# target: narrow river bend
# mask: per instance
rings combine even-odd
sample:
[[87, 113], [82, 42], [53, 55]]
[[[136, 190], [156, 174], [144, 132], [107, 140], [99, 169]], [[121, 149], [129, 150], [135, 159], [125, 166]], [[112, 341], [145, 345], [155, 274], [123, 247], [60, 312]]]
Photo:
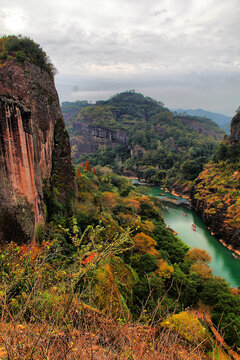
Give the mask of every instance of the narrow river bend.
[[[225, 247], [213, 236], [212, 236], [207, 227], [200, 217], [196, 213], [196, 212], [187, 205], [185, 200], [185, 204], [176, 205], [171, 203], [163, 203], [163, 212], [165, 223], [177, 232], [179, 237], [190, 247], [197, 247], [206, 250], [211, 256], [212, 260], [210, 264], [214, 274], [223, 278], [233, 287], [237, 287], [240, 286], [240, 260], [233, 257], [232, 252]], [[170, 194], [166, 193], [156, 186], [151, 186], [149, 195], [153, 195], [160, 198], [167, 197], [178, 199]], [[192, 231], [192, 224], [196, 225], [196, 231]], [[161, 192], [162, 196], [159, 195]]]

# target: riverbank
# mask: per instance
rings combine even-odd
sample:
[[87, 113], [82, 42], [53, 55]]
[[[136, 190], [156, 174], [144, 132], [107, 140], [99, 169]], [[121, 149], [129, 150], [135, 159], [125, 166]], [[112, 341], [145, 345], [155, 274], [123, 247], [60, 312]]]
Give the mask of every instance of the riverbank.
[[[231, 245], [228, 244], [216, 234], [208, 227], [209, 232], [210, 230], [211, 235], [215, 237], [220, 243], [234, 254], [240, 257], [240, 250], [236, 249]], [[191, 201], [190, 195], [184, 195], [181, 193], [177, 192], [174, 190], [172, 190], [171, 193], [174, 196], [179, 198], [188, 199], [190, 204], [194, 211], [194, 208]], [[178, 202], [177, 201], [173, 202], [177, 205], [178, 205]], [[205, 224], [207, 225], [202, 217], [201, 217]], [[168, 201], [173, 203], [172, 198], [171, 201]], [[237, 260], [240, 260], [236, 258], [234, 258]]]
[[[214, 275], [222, 277], [228, 282], [229, 282], [231, 287], [236, 288], [240, 286], [240, 279], [239, 275], [240, 271], [240, 261], [234, 258], [232, 250], [226, 247], [215, 237], [211, 234], [206, 225], [195, 211], [188, 206], [182, 205], [178, 205], [169, 203], [167, 206], [163, 206], [163, 215], [166, 225], [178, 233], [178, 235], [185, 244], [192, 248], [196, 247], [207, 251], [212, 259], [210, 266], [214, 271]], [[153, 188], [152, 194], [156, 193], [157, 189]]]
[[140, 184], [143, 185], [150, 186], [154, 186], [159, 187], [160, 191], [162, 190], [166, 193], [169, 193], [176, 197], [190, 200], [190, 196], [188, 183], [181, 186], [176, 186], [172, 189], [170, 190], [167, 188], [160, 187], [160, 185], [153, 183], [147, 182], [146, 180], [142, 180], [137, 177], [131, 176], [127, 176], [128, 179], [131, 180], [135, 181]]
[[181, 185], [175, 184], [174, 184], [172, 189], [171, 191], [174, 196], [181, 197], [185, 199], [189, 199], [190, 201], [190, 192], [189, 183], [185, 183]]
[[[150, 196], [157, 196], [161, 201], [163, 197], [168, 198], [168, 197], [174, 200], [163, 206], [163, 214], [164, 220], [167, 226], [172, 229], [172, 232], [176, 232], [183, 242], [191, 248], [197, 247], [206, 250], [212, 258], [212, 261], [210, 265], [214, 270], [214, 274], [223, 278], [228, 282], [229, 282], [231, 287], [236, 288], [240, 286], [240, 279], [239, 275], [240, 271], [240, 261], [234, 258], [232, 249], [225, 247], [223, 243], [219, 241], [216, 237], [212, 235], [207, 226], [196, 212], [189, 206], [190, 204], [189, 199], [185, 199], [175, 195], [174, 193], [164, 191], [164, 189], [157, 186], [149, 186], [149, 184], [144, 184], [140, 181], [134, 179], [133, 182], [137, 182], [138, 185], [146, 186]], [[178, 204], [180, 198], [185, 203]], [[193, 230], [193, 223], [195, 226], [195, 230]]]
[[[192, 205], [191, 198], [189, 192], [189, 186], [185, 184], [181, 188], [180, 186], [173, 188], [175, 189], [169, 190], [170, 189], [160, 187], [157, 185], [152, 184], [145, 182], [142, 181], [137, 178], [133, 178], [130, 180], [133, 180], [133, 184], [147, 186], [148, 188], [150, 187], [159, 190], [155, 190], [153, 195], [155, 196], [159, 196], [160, 197], [162, 202], [171, 204], [180, 205], [187, 205], [192, 207], [193, 211], [195, 211], [194, 207]], [[235, 254], [240, 257], [240, 250], [236, 249], [234, 249], [232, 245], [227, 244], [223, 239], [221, 239], [219, 235], [214, 233], [212, 229], [208, 227], [208, 229], [212, 236], [213, 236], [226, 248], [231, 251], [232, 254]], [[208, 226], [203, 219], [200, 214], [199, 214], [206, 226]], [[183, 199], [183, 201], [180, 200]]]
[[190, 200], [190, 195], [185, 194], [181, 194], [180, 192], [180, 194], [174, 190], [173, 191], [172, 189], [171, 194], [177, 197], [179, 197]]
[[[236, 249], [231, 245], [228, 244], [216, 234], [208, 227], [209, 232], [210, 230], [211, 235], [215, 237], [220, 243], [234, 254], [238, 256], [240, 258], [240, 250]], [[176, 197], [185, 199], [189, 200], [189, 203], [190, 205], [193, 209], [194, 211], [194, 207], [192, 205], [190, 196], [180, 194], [173, 190], [172, 189], [171, 194]], [[165, 202], [170, 202], [175, 204], [178, 205], [185, 202], [183, 202], [179, 203], [178, 201], [173, 199], [169, 199], [168, 201], [165, 199]], [[240, 260], [240, 259], [234, 258], [237, 260]], [[203, 221], [205, 220], [201, 217]], [[162, 200], [164, 201], [163, 198]], [[207, 225], [206, 222], [205, 224]]]
[[231, 245], [228, 245], [228, 244], [223, 241], [225, 240], [220, 239], [219, 240], [224, 247], [225, 247], [240, 257], [240, 250], [238, 250], [234, 249]]

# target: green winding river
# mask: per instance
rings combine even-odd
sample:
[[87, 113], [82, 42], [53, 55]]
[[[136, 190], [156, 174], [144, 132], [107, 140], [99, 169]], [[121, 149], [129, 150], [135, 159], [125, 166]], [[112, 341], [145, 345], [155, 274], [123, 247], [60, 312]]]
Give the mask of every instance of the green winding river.
[[[166, 224], [177, 232], [179, 237], [190, 247], [197, 247], [205, 250], [212, 256], [212, 261], [210, 264], [214, 274], [223, 278], [233, 287], [237, 287], [240, 286], [240, 260], [233, 257], [232, 252], [225, 247], [213, 236], [212, 236], [207, 227], [200, 217], [187, 204], [188, 200], [182, 199], [183, 203], [178, 205], [170, 203], [163, 203], [163, 213]], [[180, 199], [168, 193], [166, 193], [156, 186], [150, 186], [150, 194], [161, 198], [166, 197], [174, 199]], [[192, 224], [196, 225], [196, 231], [192, 231]], [[160, 193], [165, 195], [159, 196]]]

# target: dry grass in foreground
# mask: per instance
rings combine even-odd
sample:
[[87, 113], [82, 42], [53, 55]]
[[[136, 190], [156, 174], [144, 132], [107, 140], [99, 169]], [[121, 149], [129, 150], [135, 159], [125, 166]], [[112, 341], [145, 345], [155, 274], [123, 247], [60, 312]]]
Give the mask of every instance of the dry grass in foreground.
[[131, 323], [122, 324], [117, 321], [112, 320], [102, 316], [87, 316], [84, 322], [82, 318], [77, 330], [70, 326], [64, 329], [57, 329], [48, 324], [19, 324], [14, 322], [4, 323], [0, 323], [0, 358], [8, 360], [81, 360], [147, 360], [152, 359], [156, 360], [160, 359], [173, 360], [198, 360], [211, 359], [204, 352], [204, 340], [201, 344], [195, 345], [191, 344], [176, 334], [167, 329], [160, 331], [155, 328], [148, 326], [139, 324]]

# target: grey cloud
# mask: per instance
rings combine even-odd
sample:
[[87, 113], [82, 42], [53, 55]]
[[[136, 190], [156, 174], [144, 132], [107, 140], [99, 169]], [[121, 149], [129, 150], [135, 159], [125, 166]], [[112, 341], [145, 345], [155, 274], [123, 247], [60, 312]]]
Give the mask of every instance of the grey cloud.
[[150, 15], [155, 17], [156, 15], [158, 17], [168, 12], [167, 11], [166, 9], [161, 9], [163, 10], [158, 10], [153, 12], [153, 13]]
[[[214, 111], [218, 107], [222, 112], [232, 116], [238, 105], [240, 85], [240, 71], [237, 79], [234, 73], [230, 73], [223, 76], [219, 72], [214, 72], [209, 74], [190, 73], [185, 75], [170, 76], [159, 74], [152, 74], [146, 73], [139, 76], [138, 74], [115, 79], [79, 77], [77, 80], [62, 79], [57, 76], [56, 83], [61, 96], [63, 100], [69, 100], [69, 94], [68, 87], [71, 88], [73, 83], [78, 85], [79, 91], [71, 95], [71, 100], [76, 100], [77, 98], [95, 101], [101, 99], [107, 98], [118, 92], [131, 89], [135, 89], [147, 95], [152, 96], [158, 100], [163, 101], [167, 107], [173, 107], [174, 104], [187, 108], [191, 103], [193, 107], [204, 107], [204, 103], [206, 109]], [[230, 87], [234, 89], [234, 97], [227, 89]], [[220, 100], [224, 97], [224, 101]]]
[[[25, 30], [24, 34], [39, 42], [59, 70], [56, 80], [61, 99], [70, 100], [85, 94], [94, 100], [98, 96], [106, 96], [115, 91], [136, 88], [156, 98], [166, 95], [166, 99], [159, 99], [175, 108], [174, 101], [188, 101], [187, 107], [193, 107], [192, 103], [199, 101], [199, 107], [210, 106], [210, 99], [216, 108], [211, 110], [230, 112], [236, 101], [236, 95], [239, 91], [240, 46], [239, 39], [240, 25], [239, 21], [240, 13], [239, 0], [203, 0], [160, 0], [151, 0], [144, 2], [137, 0], [113, 0], [104, 2], [100, 0], [92, 0], [91, 4], [85, 0], [78, 2], [62, 0], [43, 0], [39, 3], [34, 2], [30, 4], [28, 0], [12, 0], [10, 6], [8, 0], [2, 0], [0, 15], [3, 24], [2, 31], [7, 32], [4, 28], [3, 10], [19, 8], [24, 12]], [[182, 95], [177, 96], [178, 90]]]

